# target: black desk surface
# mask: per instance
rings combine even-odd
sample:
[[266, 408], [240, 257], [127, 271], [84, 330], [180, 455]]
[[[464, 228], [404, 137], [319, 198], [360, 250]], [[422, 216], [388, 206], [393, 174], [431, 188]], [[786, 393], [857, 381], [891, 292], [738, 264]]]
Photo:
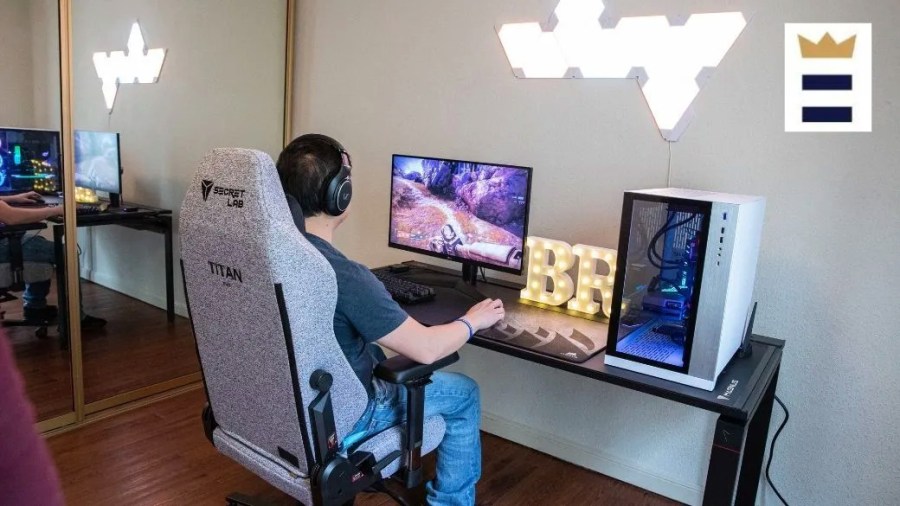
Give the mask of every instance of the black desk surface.
[[17, 225], [12, 225], [0, 224], [0, 234], [7, 233], [18, 233], [46, 229], [47, 225], [43, 222], [35, 222], [37, 223], [32, 223]]
[[[596, 379], [711, 411], [740, 420], [747, 420], [755, 411], [772, 377], [778, 369], [782, 355], [783, 341], [761, 336], [753, 336], [753, 354], [743, 359], [735, 357], [720, 375], [715, 389], [711, 392], [603, 364], [606, 352], [600, 353], [582, 363], [575, 363], [475, 335], [471, 344], [583, 376]], [[417, 262], [405, 262], [411, 269], [397, 276], [434, 287], [437, 293], [435, 300], [419, 304], [402, 306], [412, 317], [426, 325], [447, 323], [461, 316], [475, 301], [471, 296], [451, 288], [456, 280], [461, 278], [458, 272]], [[516, 309], [523, 306], [519, 301], [519, 286], [501, 281], [490, 280], [478, 284], [477, 289], [486, 296], [503, 300], [508, 316], [515, 315]], [[583, 324], [588, 320], [547, 311], [554, 318], [572, 318]], [[737, 381], [730, 395], [725, 396], [726, 390], [735, 381]], [[589, 322], [593, 325], [607, 325], [602, 323]], [[534, 307], [529, 305], [528, 310], [533, 311]], [[434, 282], [443, 276], [443, 281]]]
[[[163, 215], [170, 216], [173, 211], [141, 204], [124, 203], [121, 207], [115, 208], [110, 207], [104, 212], [93, 214], [77, 215], [77, 226], [84, 226], [110, 224], [120, 223], [132, 220], [140, 220], [145, 218]], [[56, 224], [61, 224], [65, 222], [62, 217], [55, 217], [47, 220]], [[125, 212], [123, 208], [130, 208], [136, 210]]]

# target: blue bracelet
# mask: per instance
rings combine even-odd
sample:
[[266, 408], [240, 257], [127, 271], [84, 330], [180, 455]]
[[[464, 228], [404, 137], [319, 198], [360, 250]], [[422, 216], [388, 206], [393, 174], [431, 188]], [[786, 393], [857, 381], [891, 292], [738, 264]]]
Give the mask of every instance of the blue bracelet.
[[469, 335], [468, 339], [471, 340], [474, 335], [474, 330], [470, 323], [463, 318], [459, 318], [454, 321], [456, 321], [461, 322], [465, 324], [468, 329], [469, 333]]

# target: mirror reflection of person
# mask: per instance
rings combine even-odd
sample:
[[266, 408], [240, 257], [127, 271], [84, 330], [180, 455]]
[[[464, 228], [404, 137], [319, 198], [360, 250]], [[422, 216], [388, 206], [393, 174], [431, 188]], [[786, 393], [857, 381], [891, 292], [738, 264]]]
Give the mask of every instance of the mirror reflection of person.
[[[294, 139], [281, 153], [277, 166], [285, 193], [295, 198], [303, 211], [307, 239], [329, 262], [336, 274], [338, 297], [334, 318], [334, 333], [343, 353], [369, 395], [369, 406], [343, 443], [348, 444], [401, 423], [405, 414], [406, 393], [403, 388], [372, 377], [376, 362], [384, 359], [384, 354], [376, 343], [420, 363], [430, 364], [455, 352], [465, 344], [475, 331], [489, 328], [505, 315], [502, 301], [487, 299], [473, 306], [462, 318], [448, 324], [425, 327], [409, 316], [391, 297], [383, 285], [368, 268], [349, 259], [332, 244], [334, 232], [342, 224], [353, 207], [352, 202], [343, 214], [333, 216], [324, 212], [323, 189], [327, 176], [340, 170], [342, 159], [340, 144], [326, 136], [311, 134]], [[476, 382], [463, 374], [439, 371], [433, 374], [431, 383], [425, 387], [425, 416], [441, 415], [446, 423], [446, 434], [437, 449], [436, 478], [426, 484], [428, 505], [474, 505], [475, 486], [481, 474], [480, 417], [479, 389]]]
[[[32, 207], [16, 207], [16, 205], [33, 205], [40, 202], [42, 198], [38, 193], [32, 191], [16, 195], [0, 196], [0, 225], [19, 225], [37, 223], [53, 217], [63, 216], [64, 207], [60, 206]], [[50, 291], [51, 279], [26, 283], [22, 298], [24, 319], [28, 321], [45, 321], [55, 319], [58, 314], [58, 307], [47, 304], [47, 297]], [[24, 262], [55, 265], [55, 252], [53, 243], [40, 235], [33, 235], [22, 240], [22, 253]], [[82, 313], [81, 325], [83, 329], [99, 328], [107, 323], [104, 319]], [[0, 237], [0, 263], [8, 265], [11, 257], [9, 239]]]

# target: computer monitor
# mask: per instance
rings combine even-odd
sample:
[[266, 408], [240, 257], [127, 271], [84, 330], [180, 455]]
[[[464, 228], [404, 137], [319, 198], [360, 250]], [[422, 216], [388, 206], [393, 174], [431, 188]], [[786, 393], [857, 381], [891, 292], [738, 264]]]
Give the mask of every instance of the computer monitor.
[[0, 193], [12, 193], [30, 191], [36, 191], [43, 194], [52, 194], [61, 191], [61, 157], [59, 132], [45, 130], [10, 128], [0, 128]]
[[475, 284], [476, 270], [478, 266], [521, 275], [527, 228], [532, 168], [525, 167], [404, 155], [393, 155], [392, 171], [389, 246], [436, 257], [457, 261], [463, 263], [463, 277], [468, 283]]
[[111, 200], [117, 199], [121, 192], [121, 172], [119, 134], [112, 132], [103, 132], [76, 130], [74, 134], [75, 180], [75, 185], [81, 187], [109, 193]]

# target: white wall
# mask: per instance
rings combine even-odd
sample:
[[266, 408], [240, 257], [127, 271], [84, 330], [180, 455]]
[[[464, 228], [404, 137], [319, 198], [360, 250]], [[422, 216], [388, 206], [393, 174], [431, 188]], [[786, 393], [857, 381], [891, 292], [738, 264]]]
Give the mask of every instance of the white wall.
[[31, 52], [33, 64], [33, 105], [35, 126], [61, 131], [61, 98], [59, 36], [59, 9], [57, 0], [27, 0], [30, 9], [31, 41]]
[[[755, 17], [698, 100], [695, 120], [680, 143], [672, 145], [672, 185], [763, 195], [769, 199], [757, 285], [760, 304], [756, 332], [787, 340], [778, 394], [791, 408], [792, 420], [779, 442], [772, 470], [775, 480], [792, 504], [887, 504], [900, 498], [900, 443], [895, 426], [900, 412], [898, 320], [900, 227], [900, 190], [897, 182], [898, 132], [900, 9], [895, 2], [814, 0], [611, 2], [624, 15], [747, 8]], [[352, 257], [372, 266], [411, 258], [411, 254], [386, 248], [390, 156], [394, 151], [535, 166], [530, 234], [615, 248], [623, 190], [666, 185], [669, 148], [659, 135], [635, 83], [622, 80], [515, 80], [493, 29], [502, 22], [547, 19], [557, 0], [380, 1], [302, 0], [298, 11], [296, 132], [320, 131], [338, 137], [354, 156], [354, 212], [338, 235], [337, 244]], [[481, 383], [487, 430], [685, 502], [697, 503], [702, 493], [714, 419], [709, 413], [468, 346], [459, 367]], [[784, 134], [783, 129], [783, 26], [785, 22], [874, 21], [874, 134]], [[760, 502], [778, 504], [769, 491]]]
[[[73, 4], [74, 128], [121, 132], [124, 197], [126, 201], [174, 209], [176, 226], [180, 204], [201, 158], [212, 148], [225, 146], [258, 148], [276, 156], [282, 145], [284, 81], [284, 35], [286, 4], [284, 0], [248, 1], [235, 0], [149, 1], [133, 0], [79, 0]], [[83, 273], [95, 281], [164, 308], [165, 300], [163, 236], [116, 227], [96, 227], [80, 231]], [[158, 83], [150, 85], [121, 85], [112, 114], [108, 115], [92, 60], [94, 51], [124, 50], [133, 21], [139, 20], [147, 46], [169, 49]], [[176, 296], [178, 312], [185, 315], [179, 270], [176, 263]]]
[[5, 126], [31, 128], [35, 127], [32, 89], [34, 80], [32, 58], [32, 40], [31, 17], [28, 0], [0, 0], [0, 126]]

